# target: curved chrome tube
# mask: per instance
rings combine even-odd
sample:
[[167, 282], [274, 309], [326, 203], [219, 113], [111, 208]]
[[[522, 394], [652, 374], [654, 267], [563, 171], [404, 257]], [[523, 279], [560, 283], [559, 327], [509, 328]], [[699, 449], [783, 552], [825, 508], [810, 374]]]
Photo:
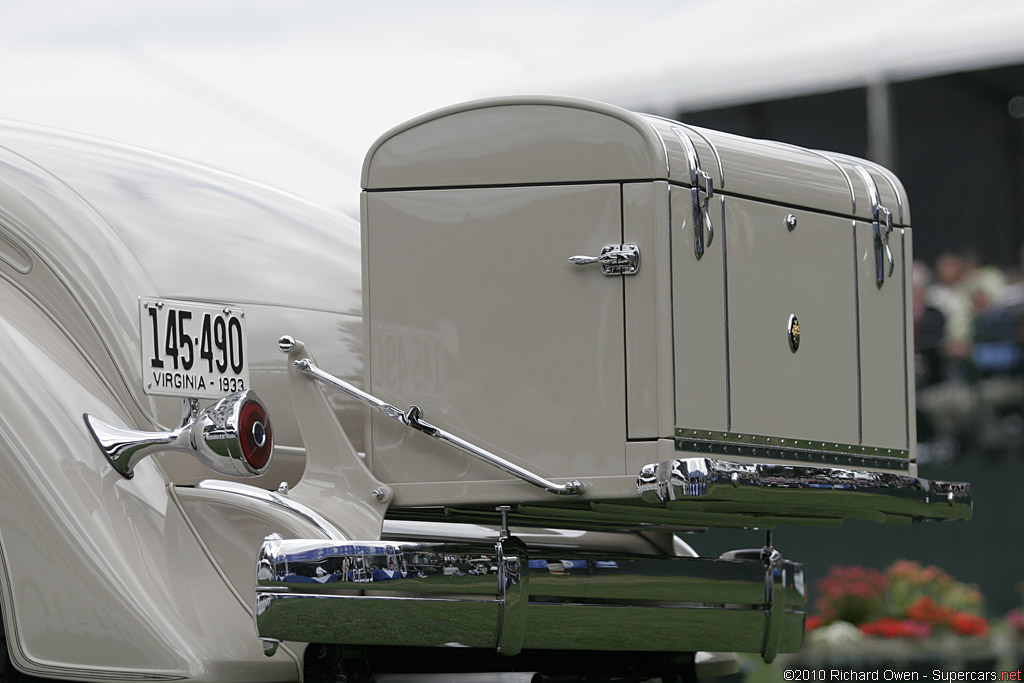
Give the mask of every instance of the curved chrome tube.
[[283, 508], [303, 519], [321, 531], [327, 538], [337, 541], [344, 541], [348, 538], [338, 527], [311, 508], [297, 501], [289, 499], [286, 494], [281, 492], [273, 492], [254, 486], [237, 482], [206, 479], [195, 484], [196, 489], [226, 493], [243, 496]]
[[[414, 405], [404, 412], [398, 408], [320, 369], [309, 359], [295, 360], [295, 367], [300, 371], [319, 381], [343, 392], [389, 417], [413, 429], [444, 442], [486, 463], [533, 485], [555, 494], [564, 495], [576, 495], [582, 493], [585, 488], [581, 481], [573, 479], [563, 484], [558, 484], [464, 440], [459, 437], [422, 420], [420, 407]], [[283, 348], [289, 343], [283, 338], [279, 345]]]

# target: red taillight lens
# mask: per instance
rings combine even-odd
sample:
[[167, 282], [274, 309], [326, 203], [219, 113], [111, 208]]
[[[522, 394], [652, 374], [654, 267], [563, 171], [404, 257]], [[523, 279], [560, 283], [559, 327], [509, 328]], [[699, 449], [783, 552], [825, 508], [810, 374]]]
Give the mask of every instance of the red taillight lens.
[[266, 412], [257, 401], [248, 401], [240, 408], [238, 425], [240, 441], [244, 458], [250, 467], [258, 471], [266, 467], [270, 459], [273, 445], [273, 437], [271, 425]]

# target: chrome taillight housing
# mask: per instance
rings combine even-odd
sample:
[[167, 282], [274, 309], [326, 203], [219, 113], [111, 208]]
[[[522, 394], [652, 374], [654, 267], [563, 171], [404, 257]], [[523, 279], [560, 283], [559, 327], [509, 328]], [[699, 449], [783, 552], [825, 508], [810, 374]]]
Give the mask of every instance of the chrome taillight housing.
[[103, 453], [117, 472], [128, 478], [132, 478], [134, 468], [142, 459], [156, 452], [179, 451], [191, 453], [205, 465], [220, 474], [242, 477], [257, 476], [265, 472], [270, 465], [273, 447], [273, 431], [265, 406], [253, 390], [247, 390], [224, 397], [206, 409], [189, 418], [177, 429], [165, 432], [147, 432], [127, 429], [107, 424], [87, 414], [83, 417], [87, 426]]

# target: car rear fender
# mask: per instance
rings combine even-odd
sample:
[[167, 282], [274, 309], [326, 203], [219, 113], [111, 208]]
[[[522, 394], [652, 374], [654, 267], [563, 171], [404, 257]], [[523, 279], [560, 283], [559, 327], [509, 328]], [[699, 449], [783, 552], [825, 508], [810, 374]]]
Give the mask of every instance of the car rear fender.
[[85, 411], [113, 424], [132, 425], [132, 417], [61, 327], [27, 294], [0, 277], [0, 473], [0, 596], [12, 660], [18, 668], [33, 675], [88, 680], [188, 678], [213, 681], [234, 671], [245, 680], [284, 680], [298, 676], [295, 660], [287, 656], [266, 660], [254, 635], [250, 608], [235, 597], [169, 493], [168, 482], [157, 462], [140, 462], [131, 481], [112, 469], [90, 436], [82, 417]]

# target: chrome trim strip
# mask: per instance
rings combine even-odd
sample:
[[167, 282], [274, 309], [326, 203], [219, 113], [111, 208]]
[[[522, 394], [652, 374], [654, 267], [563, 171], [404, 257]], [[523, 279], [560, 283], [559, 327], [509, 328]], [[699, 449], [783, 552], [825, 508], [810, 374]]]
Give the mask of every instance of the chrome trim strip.
[[[733, 556], [721, 559], [631, 555], [530, 550], [515, 536], [489, 543], [354, 541], [341, 544], [320, 540], [284, 540], [267, 537], [256, 559], [255, 612], [259, 637], [273, 640], [351, 644], [430, 646], [457, 643], [513, 655], [523, 649], [618, 649], [638, 651], [688, 651], [704, 649], [730, 635], [730, 648], [772, 656], [774, 652], [798, 650], [802, 639], [804, 604], [802, 565], [782, 560], [780, 555]], [[410, 629], [405, 626], [430, 622], [431, 627]]]
[[903, 199], [892, 174], [886, 167], [879, 167], [878, 170], [880, 174], [884, 177], [892, 189], [897, 200], [897, 204], [899, 223], [900, 227], [907, 227], [904, 222], [904, 210]]
[[[297, 370], [321, 382], [339, 390], [369, 406], [388, 417], [426, 435], [444, 442], [498, 469], [551, 493], [562, 495], [576, 495], [583, 492], [585, 486], [578, 480], [572, 479], [562, 484], [555, 483], [421, 419], [421, 409], [414, 405], [404, 412], [392, 405], [322, 370], [308, 358], [294, 361], [294, 365]], [[280, 344], [287, 345], [283, 338]], [[291, 344], [296, 343], [289, 338]]]
[[[655, 131], [655, 134], [661, 143], [662, 149], [665, 157], [666, 167], [666, 180], [671, 180], [672, 176], [671, 161], [666, 141], [663, 135], [659, 132]], [[667, 119], [661, 119], [665, 121], [670, 121]]]
[[[670, 181], [672, 177], [671, 162], [665, 138], [655, 127], [654, 133], [660, 141], [665, 155], [666, 165], [666, 179]], [[643, 113], [641, 117], [650, 119], [677, 126], [679, 122], [657, 115]]]
[[711, 148], [712, 152], [715, 156], [720, 175], [720, 189], [724, 191], [726, 182], [724, 168], [720, 155], [717, 148], [711, 140], [699, 130], [689, 125], [678, 122], [672, 122], [673, 125], [680, 127], [693, 133], [701, 138]]
[[340, 529], [309, 507], [278, 493], [262, 489], [251, 485], [234, 482], [210, 479], [201, 481], [194, 485], [196, 489], [239, 495], [283, 508], [300, 517], [315, 527], [324, 534], [326, 538], [336, 541], [346, 541], [347, 537]]
[[837, 168], [843, 176], [849, 188], [851, 197], [851, 215], [856, 217], [856, 193], [851, 178], [844, 168], [834, 159], [828, 155], [816, 150], [803, 150], [825, 159]]
[[[914, 521], [937, 519], [970, 519], [972, 502], [970, 483], [933, 481], [900, 474], [803, 465], [743, 463], [700, 457], [679, 459], [646, 465], [638, 476], [638, 493], [644, 502], [656, 504], [695, 500], [725, 500], [745, 503], [763, 514], [773, 514], [772, 505], [815, 505], [823, 517], [855, 516], [856, 512], [872, 512], [909, 517]], [[822, 493], [830, 496], [825, 501], [821, 497]]]
[[844, 178], [850, 191], [852, 211], [850, 216], [856, 216], [856, 193], [851, 179], [849, 175], [836, 160], [826, 153], [817, 150], [800, 147], [792, 144], [774, 141], [764, 141], [773, 146], [782, 147], [804, 153], [808, 153], [826, 160], [838, 169]]
[[869, 195], [869, 199], [872, 205], [872, 211], [873, 215], [877, 216], [877, 209], [880, 204], [880, 199], [874, 179], [870, 175], [864, 167], [856, 164], [855, 169], [865, 183]]

